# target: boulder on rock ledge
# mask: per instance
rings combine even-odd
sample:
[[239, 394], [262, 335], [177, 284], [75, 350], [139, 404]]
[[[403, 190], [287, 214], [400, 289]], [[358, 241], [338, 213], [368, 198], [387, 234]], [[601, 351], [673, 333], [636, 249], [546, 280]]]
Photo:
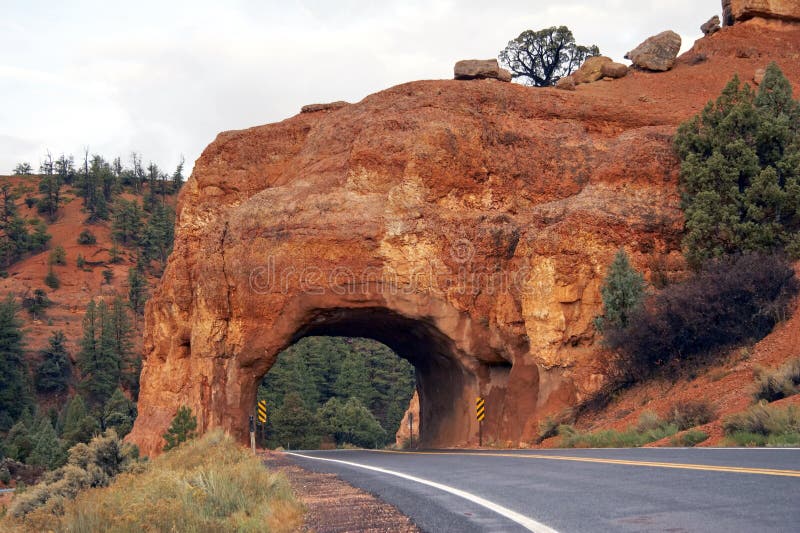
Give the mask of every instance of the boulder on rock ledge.
[[616, 79], [624, 77], [627, 75], [629, 69], [627, 65], [615, 62], [610, 62], [602, 65], [601, 73], [604, 78], [611, 78]]
[[656, 71], [668, 71], [674, 66], [681, 44], [681, 38], [677, 33], [668, 30], [651, 37], [647, 39], [634, 49], [626, 54], [625, 58], [631, 60], [636, 67], [647, 70]]
[[717, 32], [721, 29], [719, 16], [715, 15], [706, 22], [700, 28], [704, 35], [707, 36], [711, 35]]
[[511, 81], [512, 77], [510, 72], [500, 67], [496, 59], [490, 59], [486, 60], [461, 60], [456, 63], [454, 69], [454, 79], [459, 80], [484, 79], [492, 78], [507, 82]]
[[586, 59], [579, 69], [571, 75], [573, 77], [575, 84], [586, 83], [591, 83], [599, 80], [603, 77], [602, 68], [605, 64], [612, 63], [611, 58], [604, 56], [593, 56]]

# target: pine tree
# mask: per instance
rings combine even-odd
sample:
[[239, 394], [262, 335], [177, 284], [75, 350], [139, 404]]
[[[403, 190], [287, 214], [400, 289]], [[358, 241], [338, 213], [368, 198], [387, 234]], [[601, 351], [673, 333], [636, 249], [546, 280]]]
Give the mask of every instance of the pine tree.
[[196, 435], [197, 421], [196, 416], [193, 415], [190, 408], [186, 406], [180, 406], [167, 431], [163, 436], [166, 442], [164, 449], [165, 452], [176, 447], [190, 439], [194, 439]]
[[172, 189], [173, 193], [178, 192], [182, 186], [184, 181], [183, 172], [185, 161], [183, 157], [181, 157], [180, 161], [176, 168], [176, 169], [171, 178], [172, 182]]
[[112, 234], [115, 240], [125, 246], [136, 245], [142, 237], [143, 226], [142, 224], [143, 212], [139, 204], [135, 199], [130, 201], [123, 199], [118, 199], [114, 207], [114, 214], [112, 228]]
[[334, 388], [337, 396], [343, 398], [357, 398], [364, 405], [371, 405], [374, 395], [374, 391], [371, 385], [370, 375], [367, 366], [367, 360], [363, 353], [354, 350], [346, 354], [342, 362], [339, 373]]
[[29, 392], [28, 373], [23, 347], [23, 334], [21, 328], [21, 324], [16, 315], [18, 307], [10, 294], [5, 300], [0, 301], [0, 417], [4, 413], [6, 419], [17, 420], [25, 408], [32, 404]]
[[272, 424], [273, 430], [272, 437], [273, 441], [281, 446], [285, 445], [290, 448], [313, 448], [319, 445], [320, 436], [316, 416], [307, 408], [299, 394], [295, 392], [291, 392], [284, 397], [281, 405], [273, 411]]
[[17, 461], [21, 462], [25, 462], [32, 450], [35, 444], [31, 430], [33, 422], [20, 419], [17, 423], [13, 425], [6, 436], [4, 444], [5, 452], [8, 456]]
[[60, 393], [66, 391], [71, 373], [71, 368], [65, 345], [65, 337], [63, 331], [59, 330], [51, 334], [48, 347], [42, 351], [42, 360], [36, 372], [36, 387], [40, 392], [49, 393]]
[[116, 350], [116, 342], [113, 318], [104, 301], [96, 305], [93, 300], [89, 302], [84, 319], [83, 328], [83, 338], [81, 342], [81, 350], [78, 356], [78, 363], [82, 376], [80, 387], [94, 405], [102, 405], [111, 395], [120, 383], [121, 367], [120, 357]]
[[103, 411], [103, 430], [113, 428], [121, 439], [131, 431], [135, 417], [135, 405], [125, 397], [121, 389], [117, 388], [114, 393], [105, 404]]
[[100, 427], [95, 417], [91, 416], [87, 409], [86, 404], [81, 395], [75, 395], [67, 404], [64, 413], [62, 436], [69, 447], [80, 442], [87, 442], [95, 435], [99, 433]]
[[604, 307], [604, 315], [594, 322], [601, 331], [606, 328], [625, 328], [628, 324], [632, 313], [641, 306], [644, 297], [645, 283], [644, 278], [631, 265], [624, 249], [620, 249], [615, 256], [601, 289], [601, 294]]
[[142, 314], [146, 300], [147, 283], [146, 279], [142, 273], [138, 268], [130, 268], [128, 274], [128, 298], [131, 309], [132, 309], [136, 315]]
[[37, 425], [37, 431], [32, 435], [33, 447], [29, 455], [26, 460], [27, 464], [44, 467], [50, 471], [61, 466], [66, 462], [66, 452], [61, 441], [59, 440], [53, 427], [49, 419], [45, 417], [41, 419]]

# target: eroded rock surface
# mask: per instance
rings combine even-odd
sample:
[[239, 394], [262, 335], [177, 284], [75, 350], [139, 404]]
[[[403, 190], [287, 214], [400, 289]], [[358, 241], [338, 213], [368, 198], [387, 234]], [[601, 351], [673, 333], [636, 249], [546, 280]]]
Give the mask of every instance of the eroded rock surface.
[[732, 25], [739, 22], [754, 18], [772, 19], [793, 22], [800, 22], [800, 3], [796, 0], [723, 0], [723, 18], [725, 25]]
[[697, 43], [687, 56], [708, 56], [701, 68], [681, 58], [673, 69], [656, 76], [634, 71], [613, 83], [590, 83], [573, 92], [496, 82], [420, 81], [393, 87], [330, 113], [303, 113], [279, 123], [223, 133], [205, 150], [181, 193], [174, 251], [146, 309], [146, 336], [138, 418], [131, 436], [146, 456], [160, 451], [161, 437], [179, 406], [187, 405], [197, 414], [199, 431], [221, 426], [245, 441], [257, 385], [282, 350], [306, 334], [364, 335], [384, 342], [415, 365], [418, 377], [420, 438], [425, 446], [476, 445], [475, 396], [486, 397], [485, 441], [514, 444], [535, 439], [539, 419], [588, 399], [609, 380], [607, 355], [597, 341], [591, 320], [600, 312], [599, 288], [614, 253], [625, 246], [635, 266], [650, 276], [653, 268], [668, 276], [681, 271], [678, 165], [671, 143], [676, 126], [716, 97], [735, 72], [744, 80], [765, 63], [756, 57], [735, 59], [735, 50], [747, 43], [777, 62], [795, 84], [800, 77], [795, 56], [800, 39], [798, 30], [767, 31], [743, 23]]

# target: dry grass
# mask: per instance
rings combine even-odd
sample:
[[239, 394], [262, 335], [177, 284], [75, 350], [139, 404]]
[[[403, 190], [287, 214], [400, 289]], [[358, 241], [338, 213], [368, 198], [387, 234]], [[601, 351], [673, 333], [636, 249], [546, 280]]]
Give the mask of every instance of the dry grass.
[[223, 433], [216, 431], [181, 446], [144, 465], [140, 472], [120, 474], [109, 487], [82, 491], [74, 501], [64, 502], [64, 514], [58, 516], [43, 510], [30, 512], [23, 521], [1, 524], [0, 530], [13, 525], [17, 531], [130, 532], [272, 531], [277, 532], [298, 530], [303, 520], [303, 508], [294, 498], [288, 484], [282, 476], [270, 473], [259, 460]]

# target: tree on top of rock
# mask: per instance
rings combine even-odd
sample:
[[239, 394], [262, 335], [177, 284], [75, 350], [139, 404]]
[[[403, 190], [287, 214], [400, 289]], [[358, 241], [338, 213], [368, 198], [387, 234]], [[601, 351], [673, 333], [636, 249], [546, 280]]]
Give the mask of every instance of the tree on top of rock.
[[499, 61], [510, 70], [513, 78], [522, 80], [525, 84], [542, 87], [554, 85], [561, 78], [569, 75], [579, 67], [588, 57], [600, 55], [599, 48], [595, 45], [588, 46], [576, 45], [572, 32], [565, 26], [545, 28], [538, 31], [526, 30], [515, 39], [509, 42], [507, 47], [499, 53]]

